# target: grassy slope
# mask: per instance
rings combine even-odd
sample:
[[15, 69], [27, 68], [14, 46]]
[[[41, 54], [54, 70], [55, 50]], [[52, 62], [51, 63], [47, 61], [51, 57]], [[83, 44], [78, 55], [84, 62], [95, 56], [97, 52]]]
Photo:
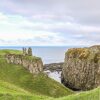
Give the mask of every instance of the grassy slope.
[[31, 93], [16, 86], [7, 82], [4, 82], [0, 80], [0, 100], [42, 100], [49, 99], [49, 97], [44, 96], [40, 96], [33, 94], [31, 94]]
[[[30, 74], [29, 71], [26, 70], [26, 69], [19, 65], [10, 64], [6, 63], [7, 62], [3, 59], [0, 59], [0, 80], [6, 81], [19, 87], [23, 88], [23, 89], [32, 93], [40, 94], [49, 96], [56, 97], [66, 96], [73, 93], [72, 91], [66, 88], [62, 85], [52, 79], [51, 79], [42, 73], [37, 76]], [[2, 52], [4, 55], [3, 51], [2, 49]], [[12, 53], [12, 51], [9, 52]], [[6, 51], [7, 53], [7, 50]]]
[[21, 54], [22, 52], [23, 51], [15, 50], [5, 49], [1, 49], [3, 50], [0, 50], [0, 55], [4, 56], [6, 54]]
[[100, 100], [100, 87], [91, 91], [84, 92], [75, 94], [69, 96], [58, 98], [57, 99], [51, 98], [44, 96], [42, 96], [34, 95], [27, 91], [13, 85], [6, 82], [0, 81], [0, 100]]
[[30, 94], [30, 92], [25, 91], [25, 90], [18, 87], [14, 85], [7, 82], [5, 82], [1, 80], [0, 81], [0, 93], [7, 93], [20, 94]]
[[[61, 96], [66, 95], [71, 93], [71, 91], [69, 90], [66, 91], [65, 87], [62, 86], [53, 80], [49, 78], [43, 74], [40, 74], [40, 75], [36, 77], [36, 76], [33, 77], [27, 70], [20, 66], [16, 65], [8, 64], [3, 60], [1, 58], [0, 63], [0, 80], [4, 80], [10, 83], [8, 83], [1, 81], [0, 82], [0, 100], [100, 100], [100, 88], [95, 89], [91, 91], [84, 92], [75, 94], [68, 96], [63, 97], [55, 99], [54, 98], [50, 98], [43, 96], [38, 96], [35, 94], [34, 93], [42, 94], [52, 96], [58, 97], [58, 95]], [[22, 87], [24, 89], [22, 89], [18, 87]], [[16, 85], [9, 84], [12, 83]], [[1, 54], [1, 50], [0, 52]]]
[[[100, 87], [99, 87], [93, 90], [79, 93], [72, 95], [64, 97], [57, 99], [54, 100], [100, 100]], [[51, 100], [52, 100], [52, 99], [51, 98]]]

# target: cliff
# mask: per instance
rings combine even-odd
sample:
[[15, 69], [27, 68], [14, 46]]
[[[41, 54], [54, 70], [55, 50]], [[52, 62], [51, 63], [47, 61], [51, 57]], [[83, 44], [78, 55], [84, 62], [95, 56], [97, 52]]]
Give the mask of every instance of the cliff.
[[62, 71], [62, 78], [61, 76], [62, 82], [63, 84], [68, 87], [75, 90], [89, 90], [97, 87], [100, 86], [100, 46], [91, 46], [93, 47], [85, 48], [73, 48], [68, 50], [65, 55], [65, 59]]
[[9, 63], [21, 65], [30, 71], [30, 73], [37, 74], [43, 71], [43, 64], [41, 58], [33, 56], [31, 56], [27, 54], [26, 55], [20, 54], [6, 54], [5, 59], [6, 57], [7, 63]]

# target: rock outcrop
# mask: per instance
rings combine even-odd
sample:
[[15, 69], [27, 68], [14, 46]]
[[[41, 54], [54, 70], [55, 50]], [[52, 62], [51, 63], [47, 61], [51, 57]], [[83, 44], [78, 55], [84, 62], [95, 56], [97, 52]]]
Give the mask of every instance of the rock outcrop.
[[62, 71], [63, 63], [63, 62], [59, 63], [55, 63], [45, 64], [44, 67], [44, 71], [48, 70], [53, 71]]
[[23, 52], [24, 53], [19, 55], [17, 54], [8, 54], [5, 56], [7, 61], [7, 63], [9, 63], [21, 65], [30, 71], [30, 73], [37, 74], [43, 71], [43, 63], [41, 59], [41, 58], [33, 56], [30, 55], [32, 55], [32, 51], [30, 48], [28, 52], [30, 53], [26, 54], [26, 50], [24, 47]]
[[65, 59], [63, 67], [62, 72], [61, 80], [64, 85], [74, 90], [89, 90], [94, 88], [100, 86], [100, 46], [91, 46], [93, 47], [85, 48], [73, 48], [68, 50], [65, 55]]

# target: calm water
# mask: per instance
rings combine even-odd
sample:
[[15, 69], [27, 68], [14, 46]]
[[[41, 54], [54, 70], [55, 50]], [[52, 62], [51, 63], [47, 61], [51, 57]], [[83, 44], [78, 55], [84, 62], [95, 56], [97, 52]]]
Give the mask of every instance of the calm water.
[[[42, 58], [44, 64], [52, 63], [63, 62], [64, 61], [64, 57], [65, 53], [66, 52], [68, 48], [71, 48], [69, 47], [32, 47], [34, 57], [35, 56], [37, 56]], [[22, 47], [0, 47], [0, 49], [13, 49], [22, 50]]]
[[64, 55], [68, 48], [66, 47], [42, 47], [34, 48], [33, 46], [33, 55], [34, 55], [38, 56], [42, 58], [44, 64], [51, 63], [63, 62], [64, 60]]

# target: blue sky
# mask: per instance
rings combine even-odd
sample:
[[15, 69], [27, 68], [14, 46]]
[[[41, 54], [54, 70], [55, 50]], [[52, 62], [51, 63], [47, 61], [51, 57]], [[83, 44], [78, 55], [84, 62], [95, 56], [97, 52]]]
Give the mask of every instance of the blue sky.
[[40, 46], [76, 46], [83, 45], [85, 46], [96, 45], [100, 43], [100, 8], [99, 3], [100, 5], [100, 0], [3, 0], [1, 1], [0, 2], [0, 46], [10, 46], [8, 45], [17, 46], [21, 45], [20, 46], [24, 45], [29, 46], [29, 45]]

